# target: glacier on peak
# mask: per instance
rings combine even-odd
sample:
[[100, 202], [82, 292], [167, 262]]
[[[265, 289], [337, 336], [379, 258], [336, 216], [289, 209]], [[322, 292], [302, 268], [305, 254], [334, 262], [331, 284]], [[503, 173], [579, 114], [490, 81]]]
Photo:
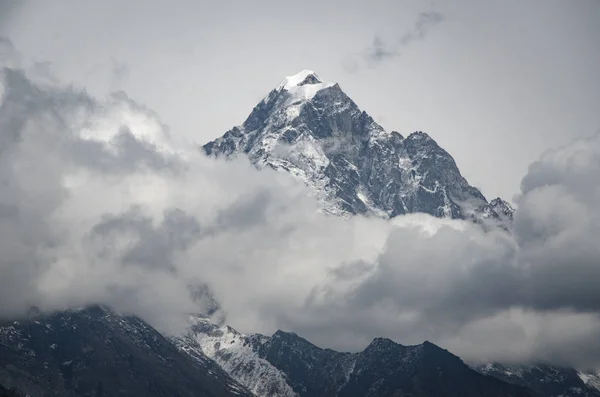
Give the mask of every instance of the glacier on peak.
[[313, 70], [304, 69], [298, 73], [290, 76], [286, 76], [283, 80], [278, 86], [277, 89], [286, 89], [300, 86], [310, 84], [323, 84], [323, 82], [317, 75]]
[[[273, 92], [286, 92], [288, 96], [285, 101], [285, 105], [298, 105], [298, 102], [303, 102], [311, 100], [319, 91], [336, 85], [336, 83], [330, 82], [323, 82], [312, 70], [304, 70], [296, 74], [285, 77], [281, 83], [277, 87]], [[270, 98], [270, 94], [262, 100], [267, 102]]]

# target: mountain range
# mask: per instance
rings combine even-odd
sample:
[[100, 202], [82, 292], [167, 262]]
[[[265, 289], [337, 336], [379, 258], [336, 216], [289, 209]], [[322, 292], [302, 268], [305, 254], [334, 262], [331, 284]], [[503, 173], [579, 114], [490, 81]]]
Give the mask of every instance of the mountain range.
[[[240, 333], [227, 325], [219, 326], [198, 315], [191, 315], [188, 330], [180, 335], [162, 335], [141, 319], [97, 306], [48, 314], [33, 312], [23, 318], [0, 322], [0, 396], [242, 396], [277, 397], [496, 396], [500, 397], [537, 396], [600, 396], [600, 378], [596, 373], [540, 364], [519, 366], [502, 363], [467, 364], [451, 353], [429, 342], [413, 346], [405, 346], [385, 338], [376, 338], [360, 352], [340, 352], [316, 346], [292, 332], [278, 331], [271, 336]], [[287, 78], [258, 103], [244, 122], [200, 149], [209, 156], [224, 159], [246, 156], [259, 170], [268, 167], [291, 175], [309, 186], [326, 214], [345, 218], [361, 215], [391, 218], [409, 213], [422, 212], [438, 217], [468, 220], [489, 228], [511, 229], [514, 209], [501, 198], [489, 200], [462, 176], [454, 159], [427, 134], [420, 131], [404, 136], [394, 131], [388, 132], [357, 106], [337, 84], [324, 82], [312, 71], [306, 70]]]

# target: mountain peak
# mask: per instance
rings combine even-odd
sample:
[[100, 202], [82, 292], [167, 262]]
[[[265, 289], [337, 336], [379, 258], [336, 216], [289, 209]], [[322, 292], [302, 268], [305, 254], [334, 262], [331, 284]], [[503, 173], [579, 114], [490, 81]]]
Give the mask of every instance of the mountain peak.
[[382, 337], [375, 337], [371, 342], [367, 347], [367, 348], [378, 347], [394, 347], [401, 346], [401, 345], [388, 338]]
[[290, 337], [297, 338], [298, 336], [296, 333], [292, 332], [285, 331], [278, 329], [273, 335], [273, 337]]
[[287, 77], [256, 106], [243, 124], [228, 131], [220, 138], [206, 144], [203, 148], [207, 155], [229, 157], [241, 154], [246, 155], [259, 168], [267, 167], [294, 175], [313, 188], [314, 195], [320, 201], [322, 210], [329, 214], [345, 217], [354, 214], [369, 214], [386, 218], [414, 212], [421, 212], [440, 217], [471, 219], [479, 222], [490, 217], [504, 222], [509, 216], [502, 217], [493, 210], [481, 192], [469, 184], [461, 174], [453, 158], [426, 133], [417, 131], [404, 138], [398, 133], [389, 133], [347, 96], [337, 84], [324, 82], [311, 70], [305, 70]]
[[422, 131], [416, 131], [412, 133], [407, 137], [414, 139], [431, 140], [433, 139], [426, 133]]

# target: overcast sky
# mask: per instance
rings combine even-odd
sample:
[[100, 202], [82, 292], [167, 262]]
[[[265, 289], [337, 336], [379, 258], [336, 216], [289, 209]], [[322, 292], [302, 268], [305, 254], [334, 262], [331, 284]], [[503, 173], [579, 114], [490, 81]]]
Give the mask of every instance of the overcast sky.
[[489, 198], [500, 195], [509, 200], [518, 192], [520, 180], [529, 164], [547, 149], [568, 143], [575, 137], [593, 135], [600, 127], [600, 1], [594, 0], [484, 1], [320, 1], [176, 1], [121, 1], [83, 2], [77, 1], [23, 2], [0, 0], [0, 35], [8, 36], [25, 56], [43, 62], [62, 81], [71, 82], [101, 96], [112, 90], [126, 90], [128, 94], [157, 111], [173, 131], [203, 143], [219, 136], [234, 125], [241, 124], [257, 102], [285, 76], [307, 68], [316, 71], [323, 80], [340, 82], [342, 89], [385, 128], [407, 134], [416, 130], [426, 131], [454, 156], [463, 174]]

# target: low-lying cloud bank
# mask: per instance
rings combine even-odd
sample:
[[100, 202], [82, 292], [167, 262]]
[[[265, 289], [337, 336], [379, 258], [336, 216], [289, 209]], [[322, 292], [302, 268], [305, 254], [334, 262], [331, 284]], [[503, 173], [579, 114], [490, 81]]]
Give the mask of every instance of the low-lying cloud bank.
[[165, 332], [177, 332], [184, 324], [186, 313], [215, 309], [211, 295], [193, 292], [210, 291], [220, 306], [214, 316], [243, 331], [270, 333], [278, 328], [292, 330], [323, 346], [347, 350], [361, 350], [374, 336], [386, 336], [406, 344], [431, 340], [470, 360], [548, 360], [580, 366], [600, 366], [600, 203], [600, 136], [583, 139], [544, 155], [524, 176], [512, 235], [499, 230], [486, 232], [474, 225], [416, 214], [388, 221], [356, 217], [348, 221], [320, 215], [307, 189], [288, 176], [266, 170], [259, 172], [242, 159], [228, 162], [205, 159], [194, 143], [182, 141], [162, 123], [157, 115], [121, 93], [100, 100], [72, 87], [59, 85], [28, 67], [5, 39], [0, 61], [4, 67], [0, 75], [0, 317], [20, 316], [34, 306], [49, 310], [100, 303], [140, 315]]

